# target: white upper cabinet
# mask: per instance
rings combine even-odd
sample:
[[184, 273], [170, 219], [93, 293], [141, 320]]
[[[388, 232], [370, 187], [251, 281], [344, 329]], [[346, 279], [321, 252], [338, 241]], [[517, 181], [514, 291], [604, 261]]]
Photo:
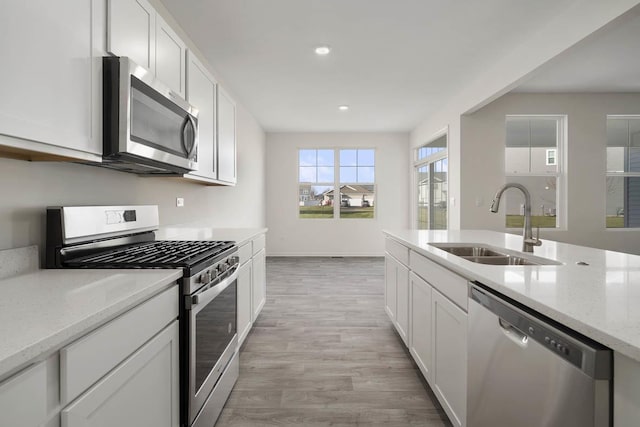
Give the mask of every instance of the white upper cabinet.
[[189, 52], [187, 56], [187, 101], [198, 109], [199, 144], [198, 149], [198, 170], [184, 176], [188, 178], [211, 180], [217, 180], [216, 143], [216, 137], [215, 126], [216, 116], [215, 105], [216, 81], [207, 70], [205, 66], [200, 62], [192, 52]]
[[107, 18], [107, 51], [117, 56], [123, 56], [130, 57], [135, 63], [155, 72], [155, 56], [156, 48], [155, 44], [156, 30], [156, 13], [152, 6], [145, 0], [108, 0]]
[[114, 55], [130, 57], [134, 62], [148, 69], [172, 90], [184, 97], [185, 93], [185, 67], [186, 45], [146, 0], [108, 0], [107, 39], [107, 50]]
[[155, 57], [156, 61], [155, 74], [159, 79], [167, 85], [174, 91], [185, 97], [185, 70], [187, 46], [161, 17], [157, 14], [156, 19], [156, 35], [155, 39], [156, 47]]
[[236, 161], [236, 104], [226, 91], [224, 91], [218, 84], [217, 99], [217, 103], [218, 109], [217, 113], [218, 155], [218, 180], [231, 184], [235, 184], [237, 180]]
[[0, 50], [4, 59], [0, 68], [0, 151], [24, 152], [34, 159], [33, 153], [77, 159], [100, 161], [102, 150], [101, 137], [92, 133], [92, 88], [98, 72], [96, 62], [92, 60], [92, 1], [82, 0], [69, 0], [62, 2], [43, 0], [11, 1], [4, 4], [0, 19], [2, 34], [0, 38]]

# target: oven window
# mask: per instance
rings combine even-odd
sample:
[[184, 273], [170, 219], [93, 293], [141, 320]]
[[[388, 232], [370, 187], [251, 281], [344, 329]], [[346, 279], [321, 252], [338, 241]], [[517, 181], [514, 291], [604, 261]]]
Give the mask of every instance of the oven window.
[[236, 333], [236, 296], [237, 282], [233, 281], [227, 288], [196, 315], [195, 326], [195, 390], [198, 391]]

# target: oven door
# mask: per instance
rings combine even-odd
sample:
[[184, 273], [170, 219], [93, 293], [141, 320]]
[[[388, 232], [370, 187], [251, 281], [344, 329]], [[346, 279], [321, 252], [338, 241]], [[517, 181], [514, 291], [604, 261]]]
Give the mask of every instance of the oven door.
[[238, 272], [236, 267], [232, 274], [216, 285], [196, 292], [191, 297], [191, 309], [186, 312], [189, 320], [189, 352], [188, 356], [189, 364], [188, 380], [189, 400], [189, 425], [191, 425], [205, 403], [224, 370], [236, 351], [237, 343], [236, 317], [237, 297], [237, 280]]

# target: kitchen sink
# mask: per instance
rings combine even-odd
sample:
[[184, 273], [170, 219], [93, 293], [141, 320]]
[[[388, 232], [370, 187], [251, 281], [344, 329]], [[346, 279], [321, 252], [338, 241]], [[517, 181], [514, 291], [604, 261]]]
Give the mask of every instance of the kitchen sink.
[[462, 256], [462, 258], [475, 263], [493, 265], [543, 265], [537, 262], [534, 262], [522, 257], [506, 255], [499, 256]]
[[552, 260], [507, 249], [493, 247], [485, 244], [475, 243], [430, 243], [429, 245], [437, 248], [471, 262], [480, 264], [493, 265], [515, 266], [520, 265], [561, 265], [562, 263]]

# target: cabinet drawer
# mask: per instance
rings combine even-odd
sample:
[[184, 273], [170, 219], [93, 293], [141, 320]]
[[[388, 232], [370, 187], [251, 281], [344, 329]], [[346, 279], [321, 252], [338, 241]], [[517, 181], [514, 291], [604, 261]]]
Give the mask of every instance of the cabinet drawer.
[[388, 238], [387, 237], [385, 246], [385, 250], [399, 261], [405, 265], [409, 266], [409, 249], [401, 244], [392, 239]]
[[78, 397], [81, 393], [110, 371], [172, 321], [178, 317], [178, 304], [179, 300], [178, 285], [169, 289], [127, 312], [60, 351], [60, 363], [61, 397], [63, 405]]
[[410, 257], [410, 269], [425, 280], [444, 295], [460, 307], [467, 312], [468, 296], [467, 280], [427, 259], [427, 258], [411, 250]]
[[261, 250], [265, 248], [265, 243], [266, 239], [264, 234], [259, 235], [261, 236], [256, 237], [253, 241], [253, 253], [254, 255], [258, 253]]
[[10, 378], [0, 384], [0, 426], [34, 426], [41, 425], [46, 420], [47, 414], [47, 372], [45, 362], [41, 362]]
[[252, 246], [251, 242], [249, 242], [238, 248], [239, 264], [241, 265], [250, 260], [250, 259], [252, 255]]

